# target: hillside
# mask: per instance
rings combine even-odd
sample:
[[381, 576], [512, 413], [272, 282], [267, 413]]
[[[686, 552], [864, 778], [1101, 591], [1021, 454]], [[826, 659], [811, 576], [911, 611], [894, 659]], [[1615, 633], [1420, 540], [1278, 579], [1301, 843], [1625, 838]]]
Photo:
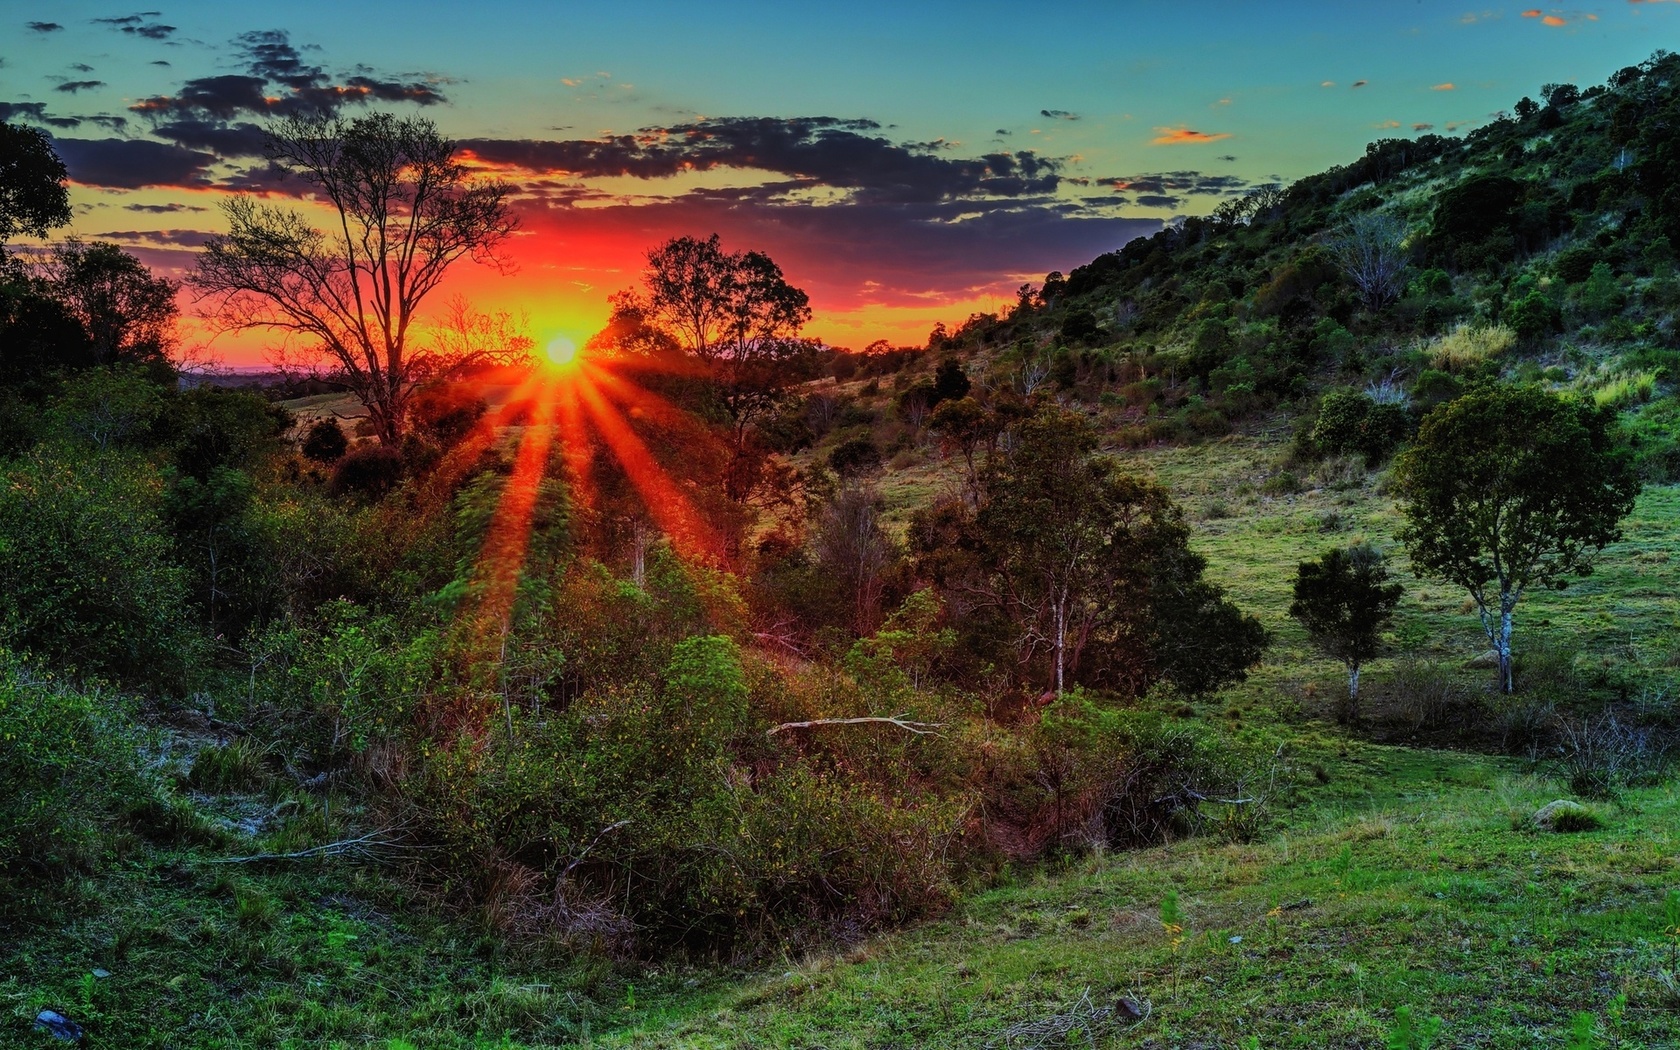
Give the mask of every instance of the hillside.
[[[1666, 1046], [1680, 1039], [1680, 813], [1670, 761], [1680, 727], [1680, 402], [1677, 398], [1680, 58], [1662, 52], [1595, 88], [1553, 85], [1467, 137], [1378, 141], [1355, 163], [1239, 199], [1023, 290], [1014, 311], [854, 355], [778, 336], [771, 359], [708, 360], [653, 323], [651, 301], [622, 296], [595, 359], [424, 384], [378, 420], [323, 382], [267, 390], [180, 389], [157, 343], [146, 362], [54, 367], [45, 337], [26, 377], [0, 389], [0, 779], [0, 995], [0, 1045], [441, 1047]], [[1628, 481], [1611, 540], [1516, 606], [1514, 676], [1494, 682], [1476, 602], [1403, 542], [1405, 457], [1452, 408], [1527, 392], [1602, 445], [1592, 462]], [[1362, 707], [1344, 703], [1349, 678], [1290, 610], [1301, 563], [1355, 546], [1378, 552], [1401, 596], [1363, 663]], [[750, 252], [750, 262], [799, 318], [804, 294]], [[45, 310], [51, 293], [19, 276], [5, 294]], [[1486, 434], [1515, 460], [1530, 435]]]

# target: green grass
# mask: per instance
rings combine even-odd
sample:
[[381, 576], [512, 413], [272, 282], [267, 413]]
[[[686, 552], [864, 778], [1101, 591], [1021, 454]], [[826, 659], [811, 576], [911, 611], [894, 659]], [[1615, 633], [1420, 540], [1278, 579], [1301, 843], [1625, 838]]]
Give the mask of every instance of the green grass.
[[[1490, 674], [1459, 667], [1487, 647], [1476, 619], [1454, 587], [1415, 579], [1393, 537], [1401, 519], [1380, 480], [1338, 464], [1301, 469], [1299, 492], [1265, 495], [1287, 441], [1277, 430], [1203, 445], [1118, 453], [1124, 464], [1164, 481], [1185, 506], [1210, 574], [1274, 631], [1275, 647], [1247, 684], [1178, 712], [1219, 724], [1246, 753], [1278, 754], [1284, 772], [1268, 795], [1272, 834], [1239, 846], [1210, 835], [1140, 851], [1073, 858], [975, 893], [934, 923], [812, 957], [775, 960], [754, 973], [665, 961], [627, 966], [506, 942], [374, 867], [333, 860], [223, 866], [211, 858], [331, 840], [348, 826], [306, 795], [255, 838], [237, 830], [241, 818], [279, 810], [263, 792], [265, 756], [229, 750], [204, 759], [187, 786], [246, 794], [196, 796], [197, 845], [149, 843], [131, 835], [98, 878], [80, 879], [50, 912], [0, 918], [0, 1047], [54, 1045], [29, 1022], [44, 1007], [84, 1024], [99, 1047], [967, 1047], [1034, 1045], [1008, 1035], [1066, 1027], [1079, 1047], [1078, 1013], [1099, 1047], [1382, 1047], [1403, 1006], [1417, 1019], [1444, 1018], [1435, 1046], [1565, 1047], [1577, 1014], [1590, 1013], [1606, 1047], [1656, 1047], [1680, 1043], [1680, 990], [1667, 896], [1680, 888], [1680, 799], [1671, 786], [1625, 791], [1619, 805], [1588, 803], [1603, 827], [1567, 835], [1533, 831], [1526, 818], [1568, 790], [1545, 765], [1454, 751], [1376, 745], [1319, 721], [1341, 684], [1339, 667], [1315, 653], [1285, 612], [1295, 563], [1358, 537], [1386, 546], [1408, 591], [1392, 634], [1484, 701]], [[1594, 575], [1560, 592], [1530, 595], [1518, 609], [1517, 646], [1594, 697], [1674, 690], [1680, 597], [1680, 487], [1648, 488]], [[952, 483], [956, 465], [924, 450], [923, 461], [879, 479], [892, 521]], [[1370, 664], [1364, 684], [1380, 729], [1392, 729], [1395, 658]], [[1160, 919], [1169, 893], [1185, 916], [1176, 943]], [[1110, 1023], [1117, 995], [1135, 1001], [1147, 1018]]]
[[[647, 1024], [599, 1043], [610, 1047], [1005, 1047], [1008, 1029], [1068, 1013], [1086, 991], [1100, 1004], [1124, 995], [1146, 1008], [1148, 1018], [1097, 1030], [1097, 1046], [1235, 1047], [1254, 1036], [1261, 1047], [1381, 1047], [1401, 1007], [1445, 1019], [1438, 1046], [1561, 1047], [1575, 1014], [1588, 1010], [1618, 1046], [1665, 1046], [1680, 1040], [1680, 1000], [1658, 974], [1672, 969], [1673, 939], [1666, 933], [1664, 899], [1680, 882], [1680, 799], [1670, 790], [1636, 792], [1623, 810], [1602, 809], [1603, 831], [1548, 835], [1519, 825], [1559, 790], [1495, 760], [1349, 744], [1344, 765], [1351, 795], [1369, 791], [1363, 808], [1308, 807], [1305, 822], [1255, 846], [1188, 841], [1128, 854], [1091, 857], [976, 896], [939, 923], [835, 957], [792, 964], [720, 1005], [673, 1024]], [[1178, 945], [1159, 917], [1169, 893], [1185, 915]]]

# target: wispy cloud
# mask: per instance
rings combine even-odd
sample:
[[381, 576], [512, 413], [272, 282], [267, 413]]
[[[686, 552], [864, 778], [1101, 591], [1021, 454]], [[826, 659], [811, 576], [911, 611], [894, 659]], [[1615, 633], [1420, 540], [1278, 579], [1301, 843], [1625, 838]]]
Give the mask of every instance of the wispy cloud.
[[1176, 145], [1209, 143], [1223, 140], [1232, 137], [1231, 133], [1206, 133], [1181, 126], [1176, 128], [1170, 127], [1156, 127], [1156, 136], [1150, 141], [1156, 145]]
[[1079, 115], [1070, 111], [1055, 109], [1042, 109], [1039, 114], [1045, 118], [1068, 121], [1076, 121], [1080, 119]]
[[1451, 91], [1456, 90], [1456, 84], [1452, 82], [1445, 82], [1431, 87], [1431, 91]]

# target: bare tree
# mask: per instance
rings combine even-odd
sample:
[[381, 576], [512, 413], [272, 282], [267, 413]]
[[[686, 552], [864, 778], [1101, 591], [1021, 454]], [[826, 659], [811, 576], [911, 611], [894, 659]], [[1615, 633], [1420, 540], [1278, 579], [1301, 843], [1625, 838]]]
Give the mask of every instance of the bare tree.
[[446, 348], [414, 346], [413, 331], [421, 302], [439, 285], [449, 267], [464, 256], [501, 266], [493, 251], [517, 226], [505, 202], [510, 189], [505, 183], [476, 181], [454, 158], [455, 147], [430, 120], [375, 114], [349, 121], [337, 116], [293, 117], [280, 122], [269, 135], [268, 156], [285, 175], [302, 179], [337, 218], [331, 230], [317, 230], [301, 212], [262, 204], [252, 195], [236, 196], [223, 206], [231, 227], [227, 235], [211, 239], [189, 283], [203, 295], [217, 300], [217, 319], [228, 330], [264, 329], [279, 332], [306, 351], [323, 353], [341, 369], [352, 392], [366, 405], [381, 442], [390, 445], [402, 439], [409, 400], [417, 383], [449, 374], [475, 358], [452, 357]]
[[1404, 288], [1404, 273], [1407, 263], [1405, 242], [1407, 225], [1395, 216], [1378, 212], [1367, 212], [1356, 216], [1330, 236], [1327, 245], [1338, 265], [1359, 291], [1362, 303], [1367, 309], [1376, 310], [1396, 302]]
[[881, 528], [875, 495], [865, 488], [853, 486], [843, 490], [823, 512], [816, 535], [817, 554], [822, 567], [841, 583], [851, 601], [854, 632], [866, 637], [878, 627], [885, 569], [892, 555], [891, 542]]

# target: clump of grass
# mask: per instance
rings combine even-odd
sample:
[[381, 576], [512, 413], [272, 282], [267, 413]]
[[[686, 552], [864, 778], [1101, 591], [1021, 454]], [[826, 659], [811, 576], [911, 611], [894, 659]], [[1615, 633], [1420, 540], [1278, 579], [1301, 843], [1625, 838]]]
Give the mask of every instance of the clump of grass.
[[1648, 403], [1655, 394], [1658, 377], [1656, 371], [1616, 371], [1593, 382], [1592, 398], [1597, 407], [1622, 408], [1630, 405]]
[[239, 738], [219, 747], [205, 748], [194, 757], [187, 779], [188, 785], [197, 790], [214, 793], [249, 791], [261, 787], [267, 780], [267, 751], [249, 738]]
[[1434, 368], [1454, 373], [1474, 370], [1504, 354], [1515, 346], [1517, 339], [1513, 330], [1503, 325], [1480, 327], [1460, 325], [1453, 331], [1440, 337], [1426, 348]]

